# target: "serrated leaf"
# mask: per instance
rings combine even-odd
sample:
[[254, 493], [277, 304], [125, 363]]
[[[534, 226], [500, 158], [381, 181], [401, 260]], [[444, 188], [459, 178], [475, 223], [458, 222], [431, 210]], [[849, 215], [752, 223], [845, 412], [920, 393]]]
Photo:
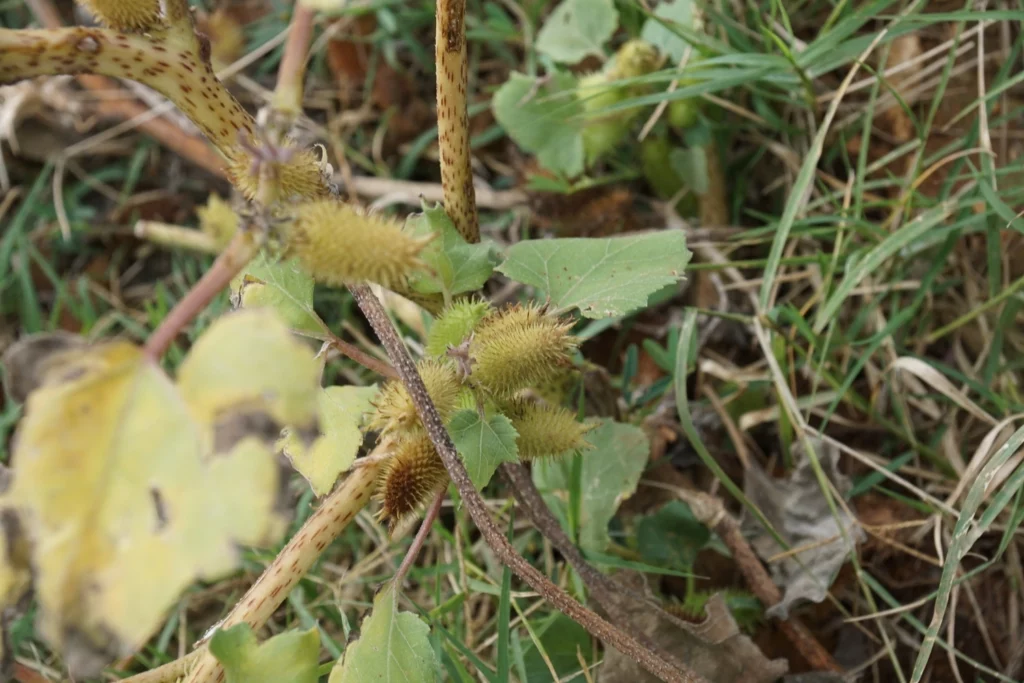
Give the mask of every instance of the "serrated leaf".
[[641, 38], [656, 47], [663, 53], [669, 56], [673, 63], [678, 63], [682, 58], [689, 43], [677, 33], [666, 27], [663, 22], [674, 23], [684, 28], [695, 29], [697, 17], [694, 12], [693, 0], [670, 0], [658, 4], [654, 12], [654, 18], [650, 18], [645, 22], [641, 32]]
[[504, 462], [515, 462], [518, 456], [517, 441], [518, 434], [508, 418], [499, 414], [493, 415], [484, 421], [476, 410], [462, 410], [455, 414], [448, 425], [448, 429], [454, 443], [467, 468], [470, 478], [478, 490], [482, 489], [490, 480], [499, 465]]
[[223, 666], [227, 683], [317, 683], [320, 646], [319, 631], [315, 626], [307, 631], [291, 630], [272, 637], [260, 644], [248, 624], [243, 623], [226, 630], [218, 630], [211, 638], [209, 647], [211, 652]]
[[470, 244], [459, 234], [444, 209], [438, 204], [431, 207], [424, 203], [422, 216], [409, 219], [406, 229], [417, 235], [437, 235], [441, 238], [432, 240], [419, 256], [434, 273], [414, 275], [411, 286], [414, 291], [424, 294], [433, 294], [445, 292], [450, 296], [479, 290], [490, 277], [497, 262], [493, 246], [487, 242]]
[[[579, 545], [586, 551], [603, 552], [609, 541], [607, 528], [620, 503], [634, 492], [649, 459], [649, 442], [643, 430], [632, 425], [606, 420], [588, 435], [588, 439], [596, 448], [582, 455], [582, 469], [580, 482], [579, 523]], [[554, 508], [564, 511], [564, 497], [558, 492], [570, 490], [570, 462], [564, 458], [537, 461], [533, 466], [533, 478], [548, 504]]]
[[360, 638], [350, 645], [331, 673], [328, 683], [432, 683], [441, 679], [439, 665], [429, 639], [429, 626], [416, 615], [408, 612], [399, 612], [394, 584], [389, 582], [375, 598], [372, 613], [363, 620]]
[[[193, 376], [177, 385], [139, 348], [126, 341], [114, 341], [64, 354], [45, 368], [40, 384], [29, 397], [14, 449], [12, 483], [0, 502], [27, 543], [39, 612], [38, 631], [61, 655], [75, 677], [90, 678], [112, 659], [135, 652], [159, 625], [184, 588], [197, 579], [212, 580], [237, 567], [241, 547], [277, 542], [286, 527], [278, 508], [281, 472], [270, 448], [286, 417], [302, 429], [314, 428], [318, 369], [310, 351], [267, 311], [246, 311], [223, 316], [202, 336], [181, 368]], [[252, 364], [270, 354], [275, 362]]]
[[537, 287], [546, 292], [555, 308], [578, 307], [583, 316], [594, 319], [621, 316], [645, 306], [650, 295], [682, 278], [684, 270], [691, 256], [685, 245], [685, 236], [680, 230], [667, 230], [654, 233], [603, 238], [567, 238], [527, 240], [508, 248], [506, 261], [496, 269], [516, 281]]
[[555, 61], [567, 64], [576, 64], [589, 55], [604, 56], [602, 45], [611, 38], [618, 25], [618, 14], [612, 0], [563, 0], [551, 13], [538, 33], [535, 48]]
[[232, 302], [237, 307], [250, 309], [264, 307], [272, 308], [292, 330], [311, 332], [321, 332], [322, 328], [313, 308], [314, 279], [302, 269], [297, 260], [291, 259], [284, 261], [271, 258], [265, 253], [261, 253], [231, 282]]
[[280, 446], [295, 468], [309, 483], [317, 496], [323, 496], [332, 489], [339, 475], [350, 467], [355, 458], [363, 439], [361, 428], [366, 414], [371, 408], [371, 401], [378, 391], [376, 386], [332, 386], [320, 391], [318, 399], [318, 411], [321, 434], [308, 448], [303, 442], [299, 434], [289, 430], [282, 439]]
[[570, 120], [583, 113], [583, 108], [575, 94], [576, 80], [571, 74], [553, 72], [542, 85], [533, 78], [520, 73], [513, 73], [505, 84], [493, 95], [492, 108], [496, 119], [509, 136], [525, 151], [535, 154], [540, 165], [550, 171], [570, 177], [578, 176], [584, 169], [584, 144], [580, 122]]

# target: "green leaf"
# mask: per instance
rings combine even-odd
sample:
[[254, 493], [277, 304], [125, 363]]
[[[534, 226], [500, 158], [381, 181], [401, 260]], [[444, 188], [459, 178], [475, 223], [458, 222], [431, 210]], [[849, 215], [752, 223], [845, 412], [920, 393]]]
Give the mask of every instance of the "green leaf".
[[249, 264], [231, 284], [232, 299], [236, 306], [242, 308], [268, 307], [274, 310], [286, 325], [295, 330], [311, 332], [321, 332], [323, 328], [313, 309], [314, 279], [303, 270], [295, 259], [283, 261], [273, 259], [263, 252]]
[[641, 517], [637, 525], [637, 547], [644, 560], [652, 565], [682, 568], [688, 570], [692, 569], [697, 553], [707, 545], [711, 537], [709, 530], [695, 518], [689, 506], [682, 501], [674, 500], [663, 506], [655, 513]]
[[541, 166], [550, 171], [571, 177], [581, 174], [584, 169], [584, 146], [580, 122], [570, 120], [584, 111], [575, 94], [576, 80], [571, 74], [552, 73], [544, 84], [539, 86], [535, 79], [520, 73], [513, 73], [505, 84], [493, 95], [492, 106], [495, 118], [505, 131], [523, 150], [535, 154]]
[[601, 58], [604, 54], [602, 45], [611, 38], [618, 25], [618, 15], [612, 0], [563, 0], [552, 12], [538, 33], [535, 48], [555, 61], [567, 64], [576, 64], [592, 54]]
[[515, 462], [519, 456], [516, 442], [518, 435], [508, 418], [501, 414], [493, 415], [484, 422], [476, 410], [460, 410], [451, 420], [448, 426], [452, 439], [465, 464], [470, 477], [477, 489], [482, 489], [489, 481], [499, 465], [503, 462]]
[[328, 683], [431, 683], [440, 680], [440, 667], [429, 638], [429, 627], [421, 618], [409, 612], [399, 612], [394, 584], [389, 582], [375, 598], [373, 611], [363, 622], [359, 639], [350, 645], [331, 673]]
[[649, 18], [645, 23], [641, 32], [641, 38], [656, 47], [663, 53], [669, 56], [673, 63], [678, 63], [682, 58], [689, 43], [677, 33], [666, 27], [664, 23], [674, 23], [686, 29], [695, 29], [695, 19], [692, 0], [676, 0], [659, 3], [654, 12], [654, 18]]
[[318, 412], [321, 435], [307, 448], [297, 434], [290, 431], [285, 434], [279, 445], [294, 467], [308, 481], [317, 496], [323, 496], [332, 489], [339, 475], [350, 467], [363, 440], [361, 428], [365, 414], [370, 410], [370, 402], [376, 394], [377, 386], [332, 386], [321, 390], [318, 399]]
[[491, 275], [498, 260], [495, 256], [493, 245], [487, 243], [469, 244], [458, 232], [440, 204], [430, 207], [424, 202], [422, 215], [408, 220], [407, 229], [418, 235], [434, 234], [441, 237], [432, 241], [421, 254], [421, 258], [435, 272], [416, 276], [412, 283], [412, 288], [420, 293], [433, 294], [445, 292], [451, 296], [480, 289]]
[[547, 619], [539, 636], [540, 644], [544, 651], [543, 655], [533, 642], [524, 648], [524, 666], [526, 675], [524, 679], [530, 683], [556, 683], [548, 666], [548, 661], [559, 676], [559, 680], [575, 680], [581, 669], [577, 652], [582, 652], [585, 660], [589, 660], [593, 646], [591, 638], [585, 629], [573, 620], [559, 613], [554, 613]]
[[670, 153], [670, 164], [675, 172], [684, 183], [698, 195], [705, 195], [709, 188], [709, 179], [706, 153], [703, 147], [675, 148]]
[[685, 245], [685, 236], [680, 230], [667, 230], [661, 232], [605, 238], [566, 238], [522, 241], [507, 250], [507, 260], [497, 269], [514, 280], [537, 287], [547, 293], [557, 308], [578, 307], [584, 316], [590, 318], [618, 317], [645, 306], [651, 294], [679, 280], [691, 256]]
[[209, 647], [211, 652], [224, 667], [227, 683], [317, 683], [320, 640], [318, 629], [314, 627], [307, 631], [292, 630], [275, 636], [260, 644], [248, 624], [243, 623], [226, 630], [218, 630], [211, 639]]
[[[581, 455], [582, 463], [579, 521], [579, 545], [586, 551], [603, 552], [609, 541], [608, 526], [620, 503], [634, 492], [649, 458], [649, 442], [643, 430], [632, 425], [606, 420], [588, 434], [588, 439], [596, 448]], [[533, 478], [550, 506], [561, 509], [564, 505], [563, 498], [555, 492], [569, 489], [569, 463], [564, 459], [549, 459], [533, 463]]]

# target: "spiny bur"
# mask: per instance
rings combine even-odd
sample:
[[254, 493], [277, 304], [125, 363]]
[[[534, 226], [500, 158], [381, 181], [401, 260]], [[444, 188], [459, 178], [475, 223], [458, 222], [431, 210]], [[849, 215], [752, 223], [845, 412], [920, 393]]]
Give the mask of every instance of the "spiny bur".
[[380, 217], [367, 215], [340, 201], [332, 199], [323, 199], [300, 204], [294, 207], [294, 218], [284, 234], [286, 250], [299, 259], [305, 268], [317, 281], [334, 286], [363, 281], [374, 282], [390, 289], [402, 286], [412, 272], [424, 266], [419, 257], [429, 238], [414, 237], [403, 231], [397, 222]]
[[480, 323], [469, 346], [473, 381], [500, 397], [510, 397], [522, 389], [544, 382], [571, 364], [571, 354], [578, 342], [570, 334], [571, 324], [543, 312], [541, 308], [531, 305], [517, 305], [489, 316]]
[[490, 310], [489, 302], [465, 299], [453, 303], [445, 309], [433, 324], [430, 329], [425, 350], [428, 355], [436, 357], [441, 357], [445, 355], [449, 346], [457, 346], [470, 335]]
[[260, 152], [254, 149], [236, 151], [228, 160], [227, 169], [228, 176], [234, 186], [250, 201], [256, 199], [260, 190], [261, 170], [265, 167], [271, 178], [272, 196], [265, 199], [289, 201], [301, 201], [328, 197], [328, 192], [321, 163], [314, 151], [284, 148], [276, 151], [280, 158], [263, 160], [258, 158]]
[[159, 0], [79, 0], [80, 4], [103, 23], [112, 28], [123, 31], [139, 32], [157, 28], [163, 26]]
[[410, 516], [415, 514], [435, 495], [446, 486], [449, 478], [446, 468], [427, 435], [423, 433], [404, 438], [395, 444], [393, 454], [382, 468], [375, 497], [381, 504], [377, 519], [387, 523], [392, 532]]
[[523, 460], [530, 460], [561, 455], [571, 451], [593, 448], [583, 437], [597, 425], [577, 421], [574, 414], [561, 406], [545, 404], [522, 400], [518, 400], [505, 407], [505, 413], [511, 421], [518, 434], [517, 442], [519, 457]]
[[[415, 406], [406, 386], [401, 381], [391, 380], [384, 384], [373, 403], [376, 410], [370, 417], [369, 427], [382, 433], [414, 431], [421, 424]], [[433, 359], [423, 359], [418, 364], [418, 370], [430, 396], [442, 419], [446, 419], [456, 408], [462, 387], [454, 364], [449, 361]]]
[[196, 213], [199, 219], [201, 230], [213, 239], [219, 248], [225, 248], [238, 230], [240, 221], [238, 215], [229, 203], [216, 194], [210, 194], [206, 205], [197, 209]]

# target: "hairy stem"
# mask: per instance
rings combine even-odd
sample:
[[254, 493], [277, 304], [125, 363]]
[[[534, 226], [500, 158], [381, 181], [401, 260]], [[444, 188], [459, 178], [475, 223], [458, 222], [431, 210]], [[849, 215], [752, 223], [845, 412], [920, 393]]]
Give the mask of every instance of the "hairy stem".
[[445, 209], [459, 233], [470, 243], [479, 242], [478, 216], [472, 177], [467, 92], [468, 88], [468, 63], [465, 30], [466, 0], [438, 0], [435, 37], [436, 83], [440, 162]]
[[[240, 623], [248, 623], [254, 630], [263, 626], [291, 591], [312, 567], [322, 552], [346, 527], [371, 498], [383, 460], [370, 455], [361, 460], [340, 486], [324, 500], [321, 506], [316, 510], [218, 627], [229, 628]], [[224, 680], [224, 672], [216, 659], [204, 647], [185, 681], [189, 683], [214, 683]]]
[[[554, 546], [574, 568], [593, 597], [619, 626], [652, 652], [660, 654], [663, 658], [681, 667], [672, 655], [664, 651], [645, 634], [633, 627], [622, 606], [624, 600], [639, 600], [654, 610], [661, 610], [658, 606], [651, 603], [642, 596], [631, 596], [628, 589], [599, 571], [590, 564], [562, 528], [545, 503], [526, 468], [521, 463], [503, 463], [502, 472], [510, 486], [517, 501], [523, 508], [535, 526]], [[665, 614], [670, 621], [672, 616]]]
[[705, 679], [671, 663], [576, 601], [518, 554], [491, 517], [482, 498], [476, 490], [433, 403], [410, 355], [391, 323], [382, 305], [366, 285], [350, 286], [355, 300], [375, 331], [407, 389], [422, 423], [446, 467], [478, 529], [498, 559], [558, 609], [582, 625], [593, 635], [631, 658], [651, 673], [670, 683], [696, 683]]
[[192, 652], [180, 658], [148, 671], [119, 680], [119, 683], [177, 683], [182, 677], [186, 675], [194, 663], [205, 650], [200, 649]]
[[144, 349], [145, 354], [154, 361], [158, 361], [181, 331], [201, 312], [218, 293], [228, 286], [231, 280], [245, 267], [258, 251], [258, 246], [252, 234], [245, 230], [239, 230], [227, 248], [220, 254], [211, 267], [189, 291], [184, 298], [177, 303], [146, 342]]
[[[223, 161], [207, 142], [183, 131], [177, 126], [162, 118], [148, 118], [150, 109], [123, 91], [117, 82], [99, 75], [83, 74], [78, 77], [79, 83], [88, 90], [104, 94], [105, 98], [95, 100], [92, 107], [100, 117], [124, 121], [147, 117], [139, 123], [139, 128], [162, 144], [203, 169], [216, 175], [224, 175]], [[48, 29], [60, 29], [63, 25], [61, 17], [50, 0], [26, 0], [37, 21]], [[120, 91], [120, 95], [110, 96]]]
[[34, 30], [0, 29], [0, 84], [37, 76], [87, 73], [134, 80], [149, 86], [169, 99], [192, 120], [227, 158], [236, 154], [239, 131], [245, 131], [251, 136], [254, 130], [254, 120], [215, 76], [210, 62], [208, 42], [196, 35], [188, 19], [188, 29], [173, 27], [144, 34], [124, 33], [109, 29], [82, 27]]

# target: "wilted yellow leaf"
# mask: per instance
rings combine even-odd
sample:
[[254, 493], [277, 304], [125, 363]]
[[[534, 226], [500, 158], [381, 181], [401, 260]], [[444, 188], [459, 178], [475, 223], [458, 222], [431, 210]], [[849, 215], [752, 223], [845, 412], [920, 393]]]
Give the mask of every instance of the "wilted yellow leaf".
[[28, 544], [39, 611], [38, 630], [61, 654], [74, 677], [92, 677], [113, 658], [134, 652], [153, 633], [181, 591], [195, 579], [211, 579], [237, 566], [240, 547], [277, 541], [285, 526], [277, 511], [281, 472], [270, 448], [285, 422], [279, 421], [271, 438], [266, 438], [282, 415], [306, 432], [315, 427], [316, 364], [310, 351], [268, 312], [243, 312], [221, 318], [198, 343], [183, 367], [180, 388], [134, 344], [118, 340], [64, 355], [44, 369], [39, 386], [31, 393], [14, 443], [12, 481], [0, 504], [16, 516]]
[[297, 471], [306, 478], [317, 496], [323, 496], [331, 490], [340, 474], [349, 468], [354, 460], [362, 441], [361, 427], [364, 417], [371, 407], [370, 402], [376, 394], [376, 386], [333, 386], [320, 391], [318, 406], [322, 435], [308, 448], [303, 445], [297, 435], [290, 432], [282, 439], [281, 447]]
[[309, 388], [319, 385], [319, 368], [309, 347], [293, 338], [271, 309], [244, 309], [219, 320], [197, 341], [178, 371], [178, 383], [184, 398], [199, 419], [216, 423], [219, 443], [238, 428], [248, 431], [265, 428], [267, 439], [277, 439], [282, 423], [306, 430], [315, 424], [316, 393]]

